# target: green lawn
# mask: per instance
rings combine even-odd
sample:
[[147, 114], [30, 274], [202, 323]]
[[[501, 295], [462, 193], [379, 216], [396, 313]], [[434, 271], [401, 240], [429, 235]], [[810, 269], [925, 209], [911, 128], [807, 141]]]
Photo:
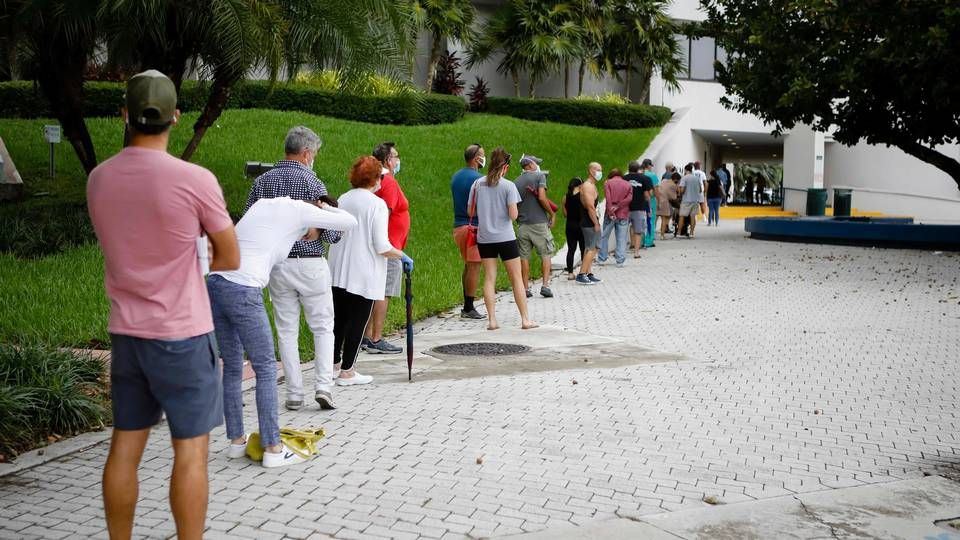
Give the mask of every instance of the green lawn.
[[[314, 167], [335, 196], [347, 191], [346, 173], [355, 157], [369, 153], [378, 141], [394, 140], [402, 158], [402, 172], [397, 176], [411, 204], [412, 226], [407, 252], [417, 261], [414, 275], [415, 315], [418, 319], [447, 309], [461, 302], [459, 257], [450, 237], [452, 213], [449, 185], [451, 174], [462, 166], [462, 148], [478, 141], [489, 150], [501, 144], [518, 159], [524, 151], [544, 158], [543, 168], [550, 171], [550, 196], [558, 203], [571, 176], [585, 174], [587, 162], [600, 161], [606, 170], [615, 167], [623, 168], [646, 148], [659, 129], [605, 130], [523, 120], [475, 113], [454, 124], [431, 126], [380, 126], [297, 113], [259, 110], [230, 110], [209, 131], [193, 160], [213, 171], [220, 180], [231, 212], [240, 213], [251, 183], [242, 174], [244, 161], [274, 161], [282, 157], [284, 133], [293, 125], [305, 124], [319, 133], [324, 142]], [[38, 260], [24, 260], [0, 254], [0, 341], [87, 345], [107, 342], [106, 319], [109, 307], [103, 291], [101, 260], [96, 246], [84, 246]], [[22, 205], [52, 204], [83, 201], [84, 177], [72, 150], [66, 143], [57, 147], [57, 179], [46, 179], [47, 147], [40, 134], [44, 120], [0, 120], [0, 133], [27, 184], [27, 192], [35, 196]], [[118, 119], [92, 119], [88, 121], [101, 161], [120, 150], [123, 127]], [[196, 114], [185, 115], [173, 134], [172, 149], [178, 151], [187, 143]], [[392, 303], [388, 324], [395, 329], [403, 320], [403, 301]], [[559, 222], [554, 231], [561, 246], [563, 225]], [[515, 177], [520, 171], [513, 166], [509, 177]], [[303, 340], [304, 349], [310, 349], [309, 341]]]

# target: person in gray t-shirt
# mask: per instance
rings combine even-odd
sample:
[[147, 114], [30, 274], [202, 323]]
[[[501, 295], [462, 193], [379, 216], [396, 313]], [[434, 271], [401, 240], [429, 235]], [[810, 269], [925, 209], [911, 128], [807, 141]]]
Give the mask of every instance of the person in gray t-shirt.
[[688, 238], [693, 238], [696, 225], [696, 217], [699, 211], [700, 205], [700, 197], [702, 193], [702, 185], [698, 176], [693, 173], [693, 164], [687, 164], [684, 169], [685, 174], [681, 180], [679, 186], [679, 191], [681, 198], [681, 205], [679, 211], [679, 225], [678, 230], [682, 231], [686, 222], [689, 218], [689, 231]]
[[522, 329], [534, 328], [538, 325], [529, 319], [516, 238], [512, 225], [518, 214], [518, 208], [521, 198], [516, 186], [504, 177], [509, 169], [511, 157], [503, 148], [498, 147], [490, 155], [487, 175], [474, 182], [468, 201], [468, 213], [470, 217], [479, 216], [477, 245], [484, 271], [484, 297], [488, 318], [488, 330], [495, 330], [499, 327], [495, 316], [497, 257], [502, 260], [512, 285], [516, 305], [520, 313]]
[[518, 220], [517, 239], [526, 294], [528, 298], [532, 296], [530, 288], [530, 261], [534, 250], [540, 255], [542, 271], [542, 285], [539, 293], [546, 298], [554, 297], [550, 288], [551, 266], [551, 258], [556, 250], [551, 230], [554, 223], [555, 213], [546, 194], [546, 173], [540, 170], [541, 159], [531, 155], [525, 155], [519, 160], [524, 172], [514, 181], [521, 196], [521, 202], [518, 206]]

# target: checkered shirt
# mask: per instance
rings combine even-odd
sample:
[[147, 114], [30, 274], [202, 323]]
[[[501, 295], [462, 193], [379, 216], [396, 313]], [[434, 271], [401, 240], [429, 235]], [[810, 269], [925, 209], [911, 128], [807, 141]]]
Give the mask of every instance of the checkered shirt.
[[[289, 197], [296, 200], [311, 201], [316, 201], [328, 193], [325, 186], [312, 170], [298, 162], [290, 160], [282, 160], [277, 162], [274, 168], [257, 178], [254, 182], [245, 206], [244, 213], [258, 200], [264, 198]], [[325, 255], [325, 248], [324, 243], [337, 243], [342, 237], [342, 231], [326, 230], [321, 230], [320, 238], [315, 241], [308, 241], [298, 240], [293, 246], [288, 257], [295, 257]]]

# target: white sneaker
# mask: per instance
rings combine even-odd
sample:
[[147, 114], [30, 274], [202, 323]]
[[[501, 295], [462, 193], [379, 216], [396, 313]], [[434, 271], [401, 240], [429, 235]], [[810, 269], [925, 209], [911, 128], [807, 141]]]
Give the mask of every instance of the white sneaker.
[[262, 466], [266, 468], [273, 468], [300, 463], [306, 461], [300, 455], [290, 450], [283, 444], [280, 453], [273, 453], [265, 451], [262, 463]]
[[353, 377], [346, 378], [342, 377], [342, 376], [336, 379], [336, 385], [340, 386], [363, 385], [371, 383], [373, 380], [372, 376], [363, 375], [356, 372]]
[[246, 443], [236, 444], [230, 443], [227, 450], [227, 457], [231, 459], [235, 459], [242, 458], [246, 456]]

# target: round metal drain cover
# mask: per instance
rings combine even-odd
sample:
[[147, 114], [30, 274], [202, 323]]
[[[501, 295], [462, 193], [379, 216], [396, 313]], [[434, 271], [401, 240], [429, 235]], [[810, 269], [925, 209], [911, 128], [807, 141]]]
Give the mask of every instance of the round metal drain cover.
[[437, 346], [431, 350], [436, 353], [443, 354], [469, 356], [497, 356], [518, 354], [529, 351], [530, 347], [523, 345], [511, 344], [505, 343], [476, 342], [472, 343], [460, 343]]

